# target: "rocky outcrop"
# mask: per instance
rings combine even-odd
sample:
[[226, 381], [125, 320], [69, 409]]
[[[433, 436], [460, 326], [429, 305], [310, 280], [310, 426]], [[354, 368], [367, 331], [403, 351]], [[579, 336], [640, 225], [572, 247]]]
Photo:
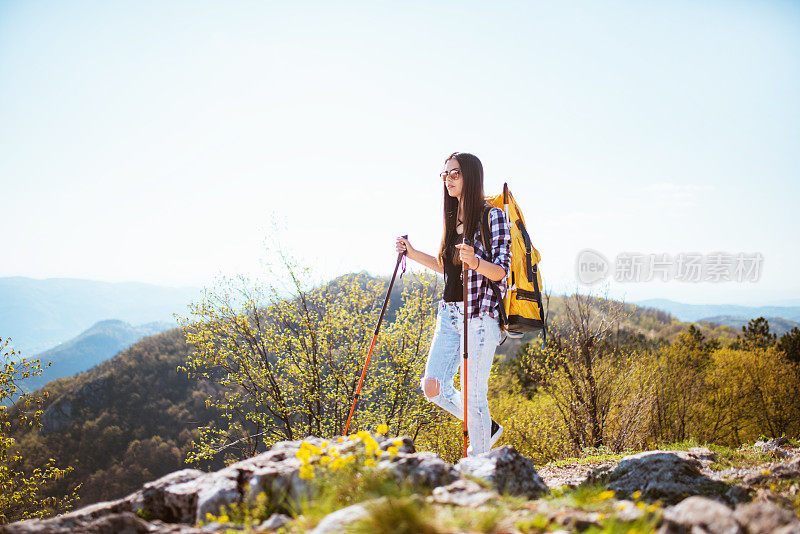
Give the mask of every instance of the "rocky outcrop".
[[[255, 503], [258, 495], [264, 493], [273, 509], [287, 511], [296, 510], [303, 498], [309, 496], [309, 482], [300, 477], [301, 460], [295, 456], [304, 441], [320, 448], [325, 440], [311, 436], [302, 441], [280, 442], [265, 453], [233, 464], [219, 471], [208, 473], [193, 469], [180, 470], [145, 484], [140, 490], [118, 501], [99, 503], [68, 514], [45, 520], [28, 520], [1, 527], [0, 532], [8, 533], [89, 531], [94, 532], [159, 532], [164, 531], [197, 532], [191, 526], [206, 518], [206, 514], [217, 515], [223, 505], [235, 503]], [[415, 487], [431, 489], [446, 485], [459, 479], [460, 475], [455, 468], [431, 452], [415, 452], [412, 440], [406, 437], [388, 439], [375, 435], [380, 449], [387, 451], [391, 446], [397, 449], [394, 455], [385, 454], [375, 467], [390, 471], [400, 481], [404, 481]], [[521, 482], [512, 480], [513, 474], [506, 472], [499, 476], [488, 466], [482, 472], [491, 480], [497, 480], [511, 487], [521, 486]], [[336, 444], [341, 455], [347, 454], [360, 446], [357, 442], [347, 440]], [[352, 516], [357, 508], [348, 512], [341, 512], [340, 516]], [[173, 525], [168, 531], [164, 525]], [[327, 523], [333, 523], [337, 516]], [[280, 522], [279, 516], [273, 522]]]
[[[386, 471], [398, 481], [429, 495], [424, 498], [413, 493], [410, 497], [417, 504], [440, 508], [452, 507], [486, 511], [503, 505], [505, 495], [521, 496], [530, 502], [503, 519], [504, 525], [499, 531], [518, 531], [516, 520], [529, 521], [535, 532], [558, 527], [575, 531], [606, 528], [609, 513], [618, 524], [635, 521], [658, 528], [660, 534], [699, 532], [736, 534], [772, 532], [800, 534], [800, 521], [791, 508], [794, 502], [766, 487], [795, 488], [795, 496], [800, 490], [786, 480], [800, 476], [800, 458], [736, 471], [734, 479], [716, 477], [709, 467], [715, 456], [710, 450], [699, 448], [686, 451], [653, 451], [627, 456], [614, 465], [603, 465], [587, 475], [588, 498], [594, 508], [582, 511], [562, 498], [539, 499], [550, 491], [530, 461], [508, 445], [477, 456], [462, 459], [453, 466], [431, 452], [417, 452], [409, 437], [389, 438], [362, 433], [361, 442], [343, 439], [334, 443], [340, 456], [365, 448], [367, 442], [387, 452], [378, 456], [373, 468]], [[59, 534], [68, 532], [113, 533], [190, 533], [247, 530], [223, 517], [199, 527], [206, 514], [219, 515], [221, 507], [266, 500], [271, 516], [257, 525], [250, 525], [251, 531], [272, 532], [287, 524], [303, 499], [310, 497], [312, 487], [307, 476], [300, 476], [311, 462], [319, 467], [321, 455], [307, 453], [315, 447], [325, 449], [324, 440], [312, 436], [300, 441], [282, 441], [264, 453], [210, 473], [186, 468], [145, 484], [139, 490], [119, 500], [99, 503], [50, 519], [24, 521], [0, 527], [0, 533], [17, 534], [39, 532]], [[387, 509], [386, 497], [379, 497], [338, 510], [323, 518], [311, 532], [318, 534], [338, 533], [355, 521]], [[599, 483], [604, 486], [602, 493], [590, 485]], [[664, 510], [658, 501], [674, 504]]]
[[456, 468], [460, 473], [474, 476], [486, 480], [499, 492], [503, 492], [513, 495], [525, 496], [529, 498], [535, 498], [548, 493], [549, 489], [536, 471], [531, 461], [518, 453], [513, 447], [506, 445], [477, 456], [464, 458], [459, 461]]
[[46, 435], [59, 432], [68, 426], [73, 419], [75, 412], [84, 408], [102, 406], [106, 401], [114, 386], [112, 378], [106, 376], [102, 376], [84, 385], [79, 391], [61, 397], [50, 405], [44, 412], [41, 419], [42, 425], [39, 430], [42, 435]]
[[427, 499], [428, 502], [440, 504], [447, 504], [472, 508], [477, 508], [490, 502], [495, 500], [499, 496], [496, 492], [487, 490], [475, 482], [470, 480], [460, 479], [448, 485], [435, 488]]
[[663, 521], [657, 534], [681, 534], [693, 532], [706, 532], [710, 534], [782, 534], [800, 533], [800, 519], [792, 512], [770, 503], [756, 502], [738, 505], [735, 510], [717, 501], [702, 496], [692, 496], [679, 503], [664, 510]]
[[608, 470], [602, 470], [592, 475], [592, 480], [607, 482], [610, 490], [620, 497], [629, 497], [638, 491], [643, 499], [650, 501], [660, 500], [667, 503], [676, 503], [690, 495], [723, 493], [728, 489], [726, 485], [701, 473], [702, 462], [708, 462], [713, 456], [706, 455], [707, 449], [693, 452], [654, 450], [624, 457], [616, 466]]

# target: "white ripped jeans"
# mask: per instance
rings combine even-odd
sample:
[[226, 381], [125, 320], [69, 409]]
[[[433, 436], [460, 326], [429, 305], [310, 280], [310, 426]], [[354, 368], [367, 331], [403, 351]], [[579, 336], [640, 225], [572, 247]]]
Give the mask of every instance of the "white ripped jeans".
[[[420, 382], [421, 387], [428, 400], [438, 405], [463, 422], [463, 393], [454, 387], [453, 380], [463, 358], [463, 302], [447, 302], [441, 300], [438, 306], [436, 324], [423, 376]], [[491, 428], [491, 419], [488, 403], [488, 380], [496, 348], [500, 340], [500, 328], [497, 320], [485, 313], [468, 319], [467, 401], [468, 405], [467, 421], [469, 441], [472, 446], [471, 457], [488, 451]], [[427, 392], [438, 391], [434, 396], [426, 393], [426, 379], [428, 383]]]

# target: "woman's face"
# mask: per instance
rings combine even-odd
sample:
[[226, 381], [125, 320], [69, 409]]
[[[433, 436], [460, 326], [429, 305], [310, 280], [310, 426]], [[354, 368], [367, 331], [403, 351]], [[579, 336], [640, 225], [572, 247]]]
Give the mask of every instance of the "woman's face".
[[[463, 177], [460, 171], [460, 167], [457, 160], [455, 158], [451, 158], [446, 163], [444, 171], [451, 174], [445, 179], [445, 185], [450, 196], [460, 199], [463, 185]], [[454, 170], [458, 170], [458, 173], [450, 173]]]

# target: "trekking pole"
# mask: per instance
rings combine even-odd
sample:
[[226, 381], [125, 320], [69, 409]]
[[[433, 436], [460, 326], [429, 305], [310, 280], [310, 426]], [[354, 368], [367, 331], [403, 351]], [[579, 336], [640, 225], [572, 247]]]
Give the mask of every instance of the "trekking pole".
[[[365, 376], [366, 372], [385, 312], [389, 301], [391, 290], [393, 286], [398, 269], [403, 258], [407, 251], [404, 251], [398, 254], [396, 265], [386, 295], [375, 330], [364, 366], [361, 375], [353, 402], [347, 420], [344, 435], [347, 437], [350, 421], [354, 411]], [[403, 235], [404, 240], [408, 238], [408, 235]], [[405, 272], [405, 262], [403, 265], [403, 272]]]
[[[464, 397], [463, 403], [464, 407], [463, 425], [464, 447], [464, 457], [467, 457], [468, 439], [467, 412], [468, 414], [467, 403], [467, 384], [468, 338], [468, 293], [467, 288], [468, 268], [466, 263], [462, 261], [462, 282], [463, 292], [464, 314], [464, 341], [463, 343], [464, 347], [462, 373], [462, 389]], [[466, 236], [465, 236], [463, 244], [467, 245]]]

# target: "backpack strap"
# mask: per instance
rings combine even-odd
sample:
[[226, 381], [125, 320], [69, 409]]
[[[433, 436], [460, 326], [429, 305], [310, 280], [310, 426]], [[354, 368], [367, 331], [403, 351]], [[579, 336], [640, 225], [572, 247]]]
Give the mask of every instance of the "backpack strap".
[[[484, 205], [481, 217], [481, 224], [480, 229], [482, 242], [484, 246], [484, 249], [491, 258], [492, 252], [490, 244], [488, 241], [490, 233], [489, 230], [489, 213], [491, 208], [487, 205]], [[504, 303], [502, 296], [500, 294], [500, 290], [497, 283], [487, 278], [495, 296], [499, 303], [499, 312], [500, 316], [499, 320], [501, 328], [509, 323], [506, 315]]]

